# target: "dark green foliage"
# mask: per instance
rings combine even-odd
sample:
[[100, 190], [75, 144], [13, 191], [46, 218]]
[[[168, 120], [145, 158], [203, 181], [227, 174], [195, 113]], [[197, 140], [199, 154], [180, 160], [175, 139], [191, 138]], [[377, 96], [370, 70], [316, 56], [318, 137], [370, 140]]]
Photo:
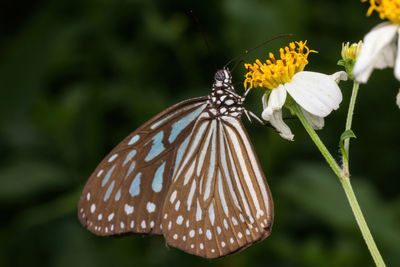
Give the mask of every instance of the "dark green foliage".
[[[369, 19], [365, 15], [368, 6], [357, 1], [314, 1], [308, 0], [288, 1], [146, 1], [134, 0], [114, 1], [42, 0], [38, 1], [6, 1], [0, 4], [0, 168], [0, 266], [246, 266], [373, 266], [373, 262], [363, 241], [340, 185], [298, 122], [288, 121], [295, 135], [295, 142], [285, 141], [270, 129], [245, 123], [260, 159], [274, 197], [276, 214], [272, 235], [266, 240], [232, 256], [212, 261], [202, 259], [165, 246], [163, 238], [135, 236], [117, 239], [96, 237], [82, 227], [77, 219], [77, 203], [84, 184], [101, 159], [122, 139], [152, 116], [182, 99], [209, 94], [215, 71], [233, 57], [277, 34], [291, 32], [294, 40], [308, 40], [309, 47], [320, 52], [311, 56], [307, 70], [331, 73], [341, 69], [336, 64], [343, 41], [358, 42], [369, 29], [380, 22], [375, 14]], [[358, 139], [351, 139], [350, 164], [354, 188], [376, 241], [388, 266], [400, 266], [400, 198], [399, 194], [400, 148], [400, 111], [394, 102], [400, 84], [395, 80], [392, 69], [374, 72], [368, 85], [361, 86], [355, 113], [353, 129]], [[345, 117], [351, 91], [351, 83], [342, 83], [344, 99], [339, 110], [327, 118], [325, 129], [319, 133], [331, 152], [337, 152], [340, 135], [344, 130]], [[266, 51], [275, 51], [293, 39], [280, 39], [246, 56], [247, 61], [266, 57]], [[245, 103], [246, 107], [259, 114], [261, 110], [260, 91], [253, 91]], [[210, 43], [209, 53], [198, 26], [186, 12], [194, 10]], [[244, 70], [241, 64], [234, 73], [237, 91], [241, 92]]]

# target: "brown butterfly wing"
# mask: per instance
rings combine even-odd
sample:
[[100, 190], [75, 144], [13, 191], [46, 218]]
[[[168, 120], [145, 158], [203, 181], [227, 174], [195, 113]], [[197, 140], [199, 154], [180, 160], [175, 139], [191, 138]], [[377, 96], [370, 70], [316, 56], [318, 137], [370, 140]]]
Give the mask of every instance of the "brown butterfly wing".
[[182, 161], [175, 174], [164, 203], [162, 225], [167, 243], [189, 253], [208, 258], [217, 258], [233, 253], [267, 237], [271, 231], [273, 220], [273, 208], [272, 197], [259, 163], [247, 134], [239, 118], [224, 116], [220, 118], [210, 118], [207, 112], [203, 112], [199, 117], [195, 125]]
[[161, 213], [165, 197], [171, 182], [174, 170], [182, 156], [180, 151], [184, 150], [196, 120], [199, 115], [207, 106], [207, 97], [200, 97], [181, 102], [167, 109], [147, 122], [128, 136], [105, 157], [92, 174], [85, 186], [79, 202], [78, 215], [82, 224], [95, 234], [104, 236], [131, 233], [138, 233], [161, 234]]

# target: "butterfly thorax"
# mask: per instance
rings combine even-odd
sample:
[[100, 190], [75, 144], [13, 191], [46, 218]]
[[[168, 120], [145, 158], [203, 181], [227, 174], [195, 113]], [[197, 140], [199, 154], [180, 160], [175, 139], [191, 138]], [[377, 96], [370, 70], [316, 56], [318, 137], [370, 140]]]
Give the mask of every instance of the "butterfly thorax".
[[217, 71], [215, 75], [214, 81], [211, 93], [208, 97], [209, 99], [210, 107], [209, 111], [212, 115], [217, 117], [222, 116], [227, 116], [240, 117], [243, 111], [242, 105], [244, 98], [236, 93], [234, 88], [232, 84], [232, 78], [229, 69], [223, 69]]

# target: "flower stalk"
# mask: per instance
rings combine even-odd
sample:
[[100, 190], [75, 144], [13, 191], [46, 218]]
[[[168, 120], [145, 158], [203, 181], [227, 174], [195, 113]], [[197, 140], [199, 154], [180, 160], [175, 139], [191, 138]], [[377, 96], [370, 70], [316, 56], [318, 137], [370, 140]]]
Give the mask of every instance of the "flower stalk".
[[[355, 81], [354, 80], [353, 85], [352, 93], [349, 106], [348, 111], [346, 122], [345, 131], [351, 130], [352, 125], [352, 121], [354, 113], [355, 104], [358, 92], [359, 87], [359, 83]], [[344, 140], [344, 149], [347, 156], [348, 157], [343, 157], [344, 173], [349, 173], [349, 161], [348, 163], [349, 158], [349, 154], [350, 138], [348, 138]]]
[[[292, 113], [297, 116], [311, 138], [336, 175], [339, 179], [345, 192], [346, 196], [361, 232], [363, 237], [372, 256], [376, 265], [379, 266], [386, 266], [381, 256], [373, 238], [366, 222], [351, 185], [348, 172], [344, 172], [340, 167], [326, 147], [321, 140], [304, 115], [301, 109], [296, 103], [292, 103], [289, 107]], [[354, 95], [353, 106], [349, 108], [353, 114], [354, 108], [355, 98], [357, 94], [358, 86], [357, 84], [356, 89], [357, 90], [353, 90]], [[346, 123], [346, 129], [348, 125], [351, 128], [352, 114], [348, 116], [348, 123]]]

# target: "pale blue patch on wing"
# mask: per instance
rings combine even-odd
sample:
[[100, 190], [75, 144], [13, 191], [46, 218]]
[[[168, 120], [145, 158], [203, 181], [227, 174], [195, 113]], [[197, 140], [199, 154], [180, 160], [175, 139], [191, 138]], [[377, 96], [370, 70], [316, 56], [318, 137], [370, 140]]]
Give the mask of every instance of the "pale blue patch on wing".
[[151, 148], [145, 159], [145, 161], [149, 161], [151, 160], [161, 153], [165, 149], [163, 144], [162, 142], [164, 134], [164, 133], [165, 132], [161, 131], [153, 137], [153, 143]]
[[169, 115], [165, 117], [151, 125], [151, 127], [149, 128], [153, 129], [157, 128], [159, 126], [169, 119], [174, 115], [176, 115], [174, 114], [178, 112], [176, 112], [174, 113]]
[[162, 190], [163, 176], [165, 168], [165, 164], [166, 164], [165, 162], [159, 166], [155, 173], [154, 178], [152, 184], [152, 188], [154, 192], [159, 192]]
[[129, 152], [124, 161], [122, 166], [123, 166], [128, 162], [135, 156], [136, 152], [136, 150], [133, 150]]
[[140, 137], [139, 135], [136, 135], [132, 137], [128, 144], [128, 145], [132, 145], [138, 141]]
[[190, 134], [182, 143], [178, 149], [175, 163], [173, 175], [172, 177], [174, 177], [178, 167], [182, 159], [184, 152], [185, 152], [191, 136]]
[[113, 190], [115, 182], [115, 180], [113, 180], [111, 184], [109, 186], [106, 192], [104, 197], [104, 201], [107, 201], [109, 198]]
[[150, 128], [154, 130], [155, 129], [166, 122], [167, 121], [178, 114], [183, 112], [189, 109], [193, 108], [202, 104], [203, 103], [195, 103], [188, 106], [186, 106], [174, 112], [173, 113], [166, 116], [152, 124]]
[[171, 134], [170, 135], [168, 139], [168, 140], [171, 144], [182, 131], [184, 129], [194, 120], [196, 119], [205, 108], [207, 104], [204, 104], [198, 108], [179, 120], [175, 122], [172, 126]]
[[109, 170], [106, 174], [102, 181], [102, 182], [101, 186], [104, 187], [106, 185], [114, 170], [116, 165], [114, 164], [110, 170], [109, 168]]
[[136, 196], [140, 194], [140, 189], [141, 177], [141, 173], [139, 172], [134, 179], [131, 184], [129, 190], [129, 192], [132, 197]]
[[125, 178], [129, 176], [131, 174], [135, 167], [135, 161], [133, 161], [130, 166], [126, 175]]
[[116, 200], [114, 201], [119, 201], [119, 200], [121, 196], [121, 189], [119, 189], [116, 194], [114, 199]]

